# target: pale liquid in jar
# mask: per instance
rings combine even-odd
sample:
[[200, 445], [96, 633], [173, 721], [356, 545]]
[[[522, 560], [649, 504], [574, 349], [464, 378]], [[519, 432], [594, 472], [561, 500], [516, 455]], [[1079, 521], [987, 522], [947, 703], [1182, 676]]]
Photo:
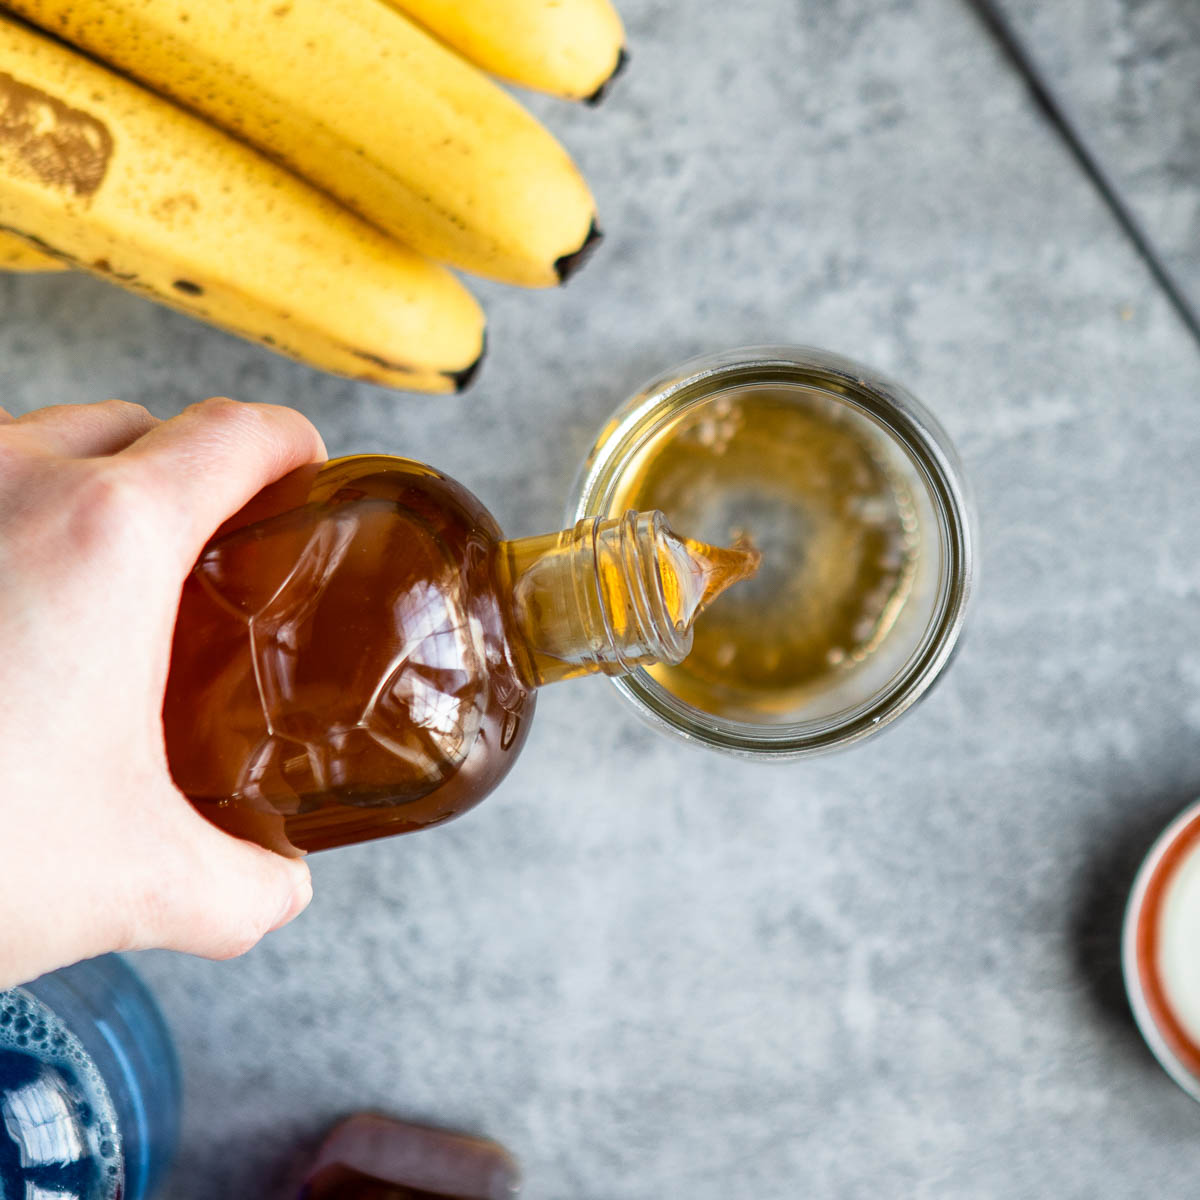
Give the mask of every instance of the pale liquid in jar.
[[884, 452], [885, 437], [868, 418], [815, 388], [761, 385], [733, 389], [679, 415], [640, 450], [618, 481], [607, 511], [659, 508], [673, 525], [716, 545], [729, 545], [744, 537], [763, 555], [756, 575], [716, 600], [696, 624], [692, 653], [679, 665], [648, 667], [649, 674], [670, 693], [704, 712], [755, 722], [785, 721], [867, 663], [891, 633], [912, 590], [920, 548], [920, 529], [910, 490]]

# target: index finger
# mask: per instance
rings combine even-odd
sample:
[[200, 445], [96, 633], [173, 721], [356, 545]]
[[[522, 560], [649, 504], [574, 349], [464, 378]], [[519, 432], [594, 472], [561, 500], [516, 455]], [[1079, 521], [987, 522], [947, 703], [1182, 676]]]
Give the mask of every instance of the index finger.
[[176, 515], [183, 542], [182, 549], [189, 565], [218, 526], [261, 490], [295, 468], [328, 458], [325, 446], [316, 428], [301, 413], [283, 406], [237, 402], [220, 396], [189, 407], [181, 414], [158, 425], [116, 456], [116, 460], [142, 477], [153, 494]]

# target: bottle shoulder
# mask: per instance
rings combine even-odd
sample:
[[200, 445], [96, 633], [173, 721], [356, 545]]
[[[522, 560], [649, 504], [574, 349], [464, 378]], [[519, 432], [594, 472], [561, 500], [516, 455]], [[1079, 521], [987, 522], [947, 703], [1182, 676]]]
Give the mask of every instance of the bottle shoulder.
[[319, 469], [313, 479], [308, 498], [309, 502], [333, 506], [365, 499], [389, 501], [412, 511], [434, 526], [459, 525], [466, 532], [498, 542], [502, 535], [498, 523], [486, 507], [470, 490], [453, 478], [424, 463], [396, 456], [363, 454], [330, 460]]
[[301, 510], [329, 512], [355, 502], [370, 501], [389, 503], [405, 510], [434, 531], [457, 528], [462, 534], [498, 543], [502, 536], [500, 527], [486, 506], [458, 481], [426, 464], [397, 456], [360, 454], [309, 464], [296, 469], [258, 493], [240, 511], [222, 524], [209, 543], [210, 547], [243, 530]]

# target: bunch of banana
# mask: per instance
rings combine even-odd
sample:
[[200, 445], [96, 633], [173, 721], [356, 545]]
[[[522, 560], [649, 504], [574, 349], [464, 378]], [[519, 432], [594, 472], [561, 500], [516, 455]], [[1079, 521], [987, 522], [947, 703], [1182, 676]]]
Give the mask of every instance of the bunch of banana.
[[441, 263], [506, 283], [537, 287], [562, 282], [597, 238], [592, 195], [564, 149], [484, 71], [567, 98], [596, 97], [623, 61], [623, 33], [608, 0], [4, 0], [0, 13], [0, 269], [29, 270], [77, 266], [326, 370], [408, 390], [447, 391], [463, 386], [482, 354], [484, 322], [477, 303]]

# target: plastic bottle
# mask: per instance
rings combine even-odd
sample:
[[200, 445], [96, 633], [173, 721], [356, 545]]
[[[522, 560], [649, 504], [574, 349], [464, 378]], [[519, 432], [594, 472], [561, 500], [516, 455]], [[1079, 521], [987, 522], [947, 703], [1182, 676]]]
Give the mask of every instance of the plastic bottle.
[[0, 1196], [7, 1200], [149, 1200], [161, 1182], [177, 1145], [180, 1107], [179, 1069], [169, 1033], [150, 992], [120, 957], [107, 954], [46, 975], [20, 987], [0, 992]]

